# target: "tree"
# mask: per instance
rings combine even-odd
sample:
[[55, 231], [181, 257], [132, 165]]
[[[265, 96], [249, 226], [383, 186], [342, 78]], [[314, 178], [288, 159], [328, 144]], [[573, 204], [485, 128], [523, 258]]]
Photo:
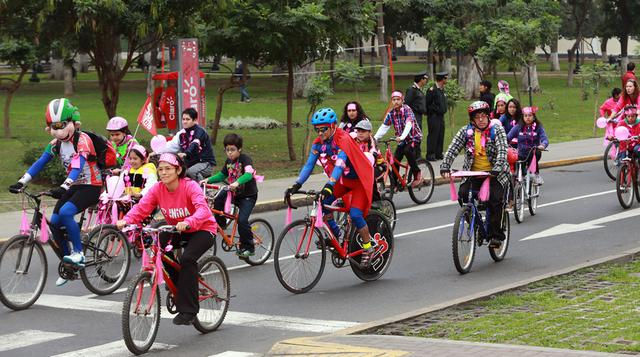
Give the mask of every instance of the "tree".
[[575, 39], [574, 43], [568, 52], [568, 69], [567, 86], [573, 86], [574, 72], [573, 74], [574, 67], [573, 63], [575, 54], [578, 49], [580, 44], [585, 36], [588, 36], [591, 28], [591, 23], [590, 19], [594, 7], [593, 0], [560, 0], [563, 22], [561, 26], [561, 35], [566, 37]]
[[587, 100], [590, 91], [594, 96], [594, 112], [593, 135], [595, 138], [597, 129], [596, 122], [599, 115], [599, 109], [600, 99], [599, 95], [602, 88], [607, 88], [616, 77], [614, 69], [610, 65], [599, 62], [589, 66], [586, 65], [582, 73], [584, 79], [583, 94], [584, 100]]
[[358, 92], [358, 88], [364, 84], [365, 75], [366, 70], [363, 68], [358, 66], [355, 62], [344, 61], [337, 64], [336, 69], [337, 79], [341, 82], [351, 86], [355, 92], [356, 100], [358, 101], [360, 100]]
[[317, 108], [328, 96], [333, 95], [333, 91], [330, 85], [330, 77], [326, 75], [319, 75], [308, 81], [305, 87], [305, 95], [310, 106], [307, 116], [308, 119], [305, 126], [305, 139], [302, 148], [301, 158], [304, 160], [305, 156], [309, 151], [311, 146], [310, 133], [311, 126], [310, 121]]

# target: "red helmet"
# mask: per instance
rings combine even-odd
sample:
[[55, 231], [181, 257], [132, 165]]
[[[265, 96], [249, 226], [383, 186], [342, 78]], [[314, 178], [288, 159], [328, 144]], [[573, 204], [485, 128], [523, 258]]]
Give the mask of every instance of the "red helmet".
[[483, 101], [475, 101], [468, 106], [469, 120], [473, 120], [475, 113], [482, 111], [488, 114], [490, 113], [490, 108], [489, 104]]

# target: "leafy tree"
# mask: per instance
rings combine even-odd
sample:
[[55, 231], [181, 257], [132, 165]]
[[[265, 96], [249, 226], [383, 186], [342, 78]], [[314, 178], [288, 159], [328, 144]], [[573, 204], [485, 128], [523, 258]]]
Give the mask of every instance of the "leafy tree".
[[312, 78], [308, 81], [305, 87], [305, 95], [310, 106], [307, 116], [308, 119], [305, 126], [305, 138], [301, 156], [303, 161], [310, 149], [310, 133], [311, 127], [310, 120], [319, 105], [326, 100], [326, 98], [334, 93], [330, 85], [330, 77], [323, 74]]
[[366, 70], [357, 64], [353, 62], [347, 61], [342, 61], [337, 64], [336, 69], [337, 78], [341, 82], [351, 86], [355, 92], [356, 100], [359, 101], [359, 97], [358, 88], [364, 84], [365, 74], [366, 76]]
[[608, 64], [598, 62], [591, 65], [585, 66], [582, 72], [583, 80], [584, 78], [584, 84], [582, 88], [583, 92], [583, 99], [587, 100], [590, 93], [594, 95], [594, 114], [593, 135], [595, 138], [597, 129], [596, 123], [599, 113], [599, 105], [601, 101], [599, 94], [602, 88], [608, 88], [613, 81], [617, 79], [616, 73], [613, 67]]

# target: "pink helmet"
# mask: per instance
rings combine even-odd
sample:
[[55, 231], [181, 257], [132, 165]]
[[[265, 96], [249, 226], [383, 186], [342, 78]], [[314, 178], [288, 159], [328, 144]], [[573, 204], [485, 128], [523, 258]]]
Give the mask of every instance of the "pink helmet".
[[128, 123], [126, 119], [125, 118], [116, 116], [116, 117], [111, 118], [108, 122], [107, 127], [106, 125], [106, 130], [111, 131], [119, 131], [123, 129], [128, 127]]

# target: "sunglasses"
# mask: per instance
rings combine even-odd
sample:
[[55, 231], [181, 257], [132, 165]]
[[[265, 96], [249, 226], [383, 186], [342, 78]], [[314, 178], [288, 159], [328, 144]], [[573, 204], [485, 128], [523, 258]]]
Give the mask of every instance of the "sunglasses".
[[322, 134], [328, 131], [330, 127], [328, 126], [324, 126], [326, 127], [316, 127], [315, 130], [318, 134]]
[[62, 121], [60, 122], [55, 122], [51, 124], [51, 129], [58, 130], [63, 129], [67, 126], [68, 122], [69, 121]]

